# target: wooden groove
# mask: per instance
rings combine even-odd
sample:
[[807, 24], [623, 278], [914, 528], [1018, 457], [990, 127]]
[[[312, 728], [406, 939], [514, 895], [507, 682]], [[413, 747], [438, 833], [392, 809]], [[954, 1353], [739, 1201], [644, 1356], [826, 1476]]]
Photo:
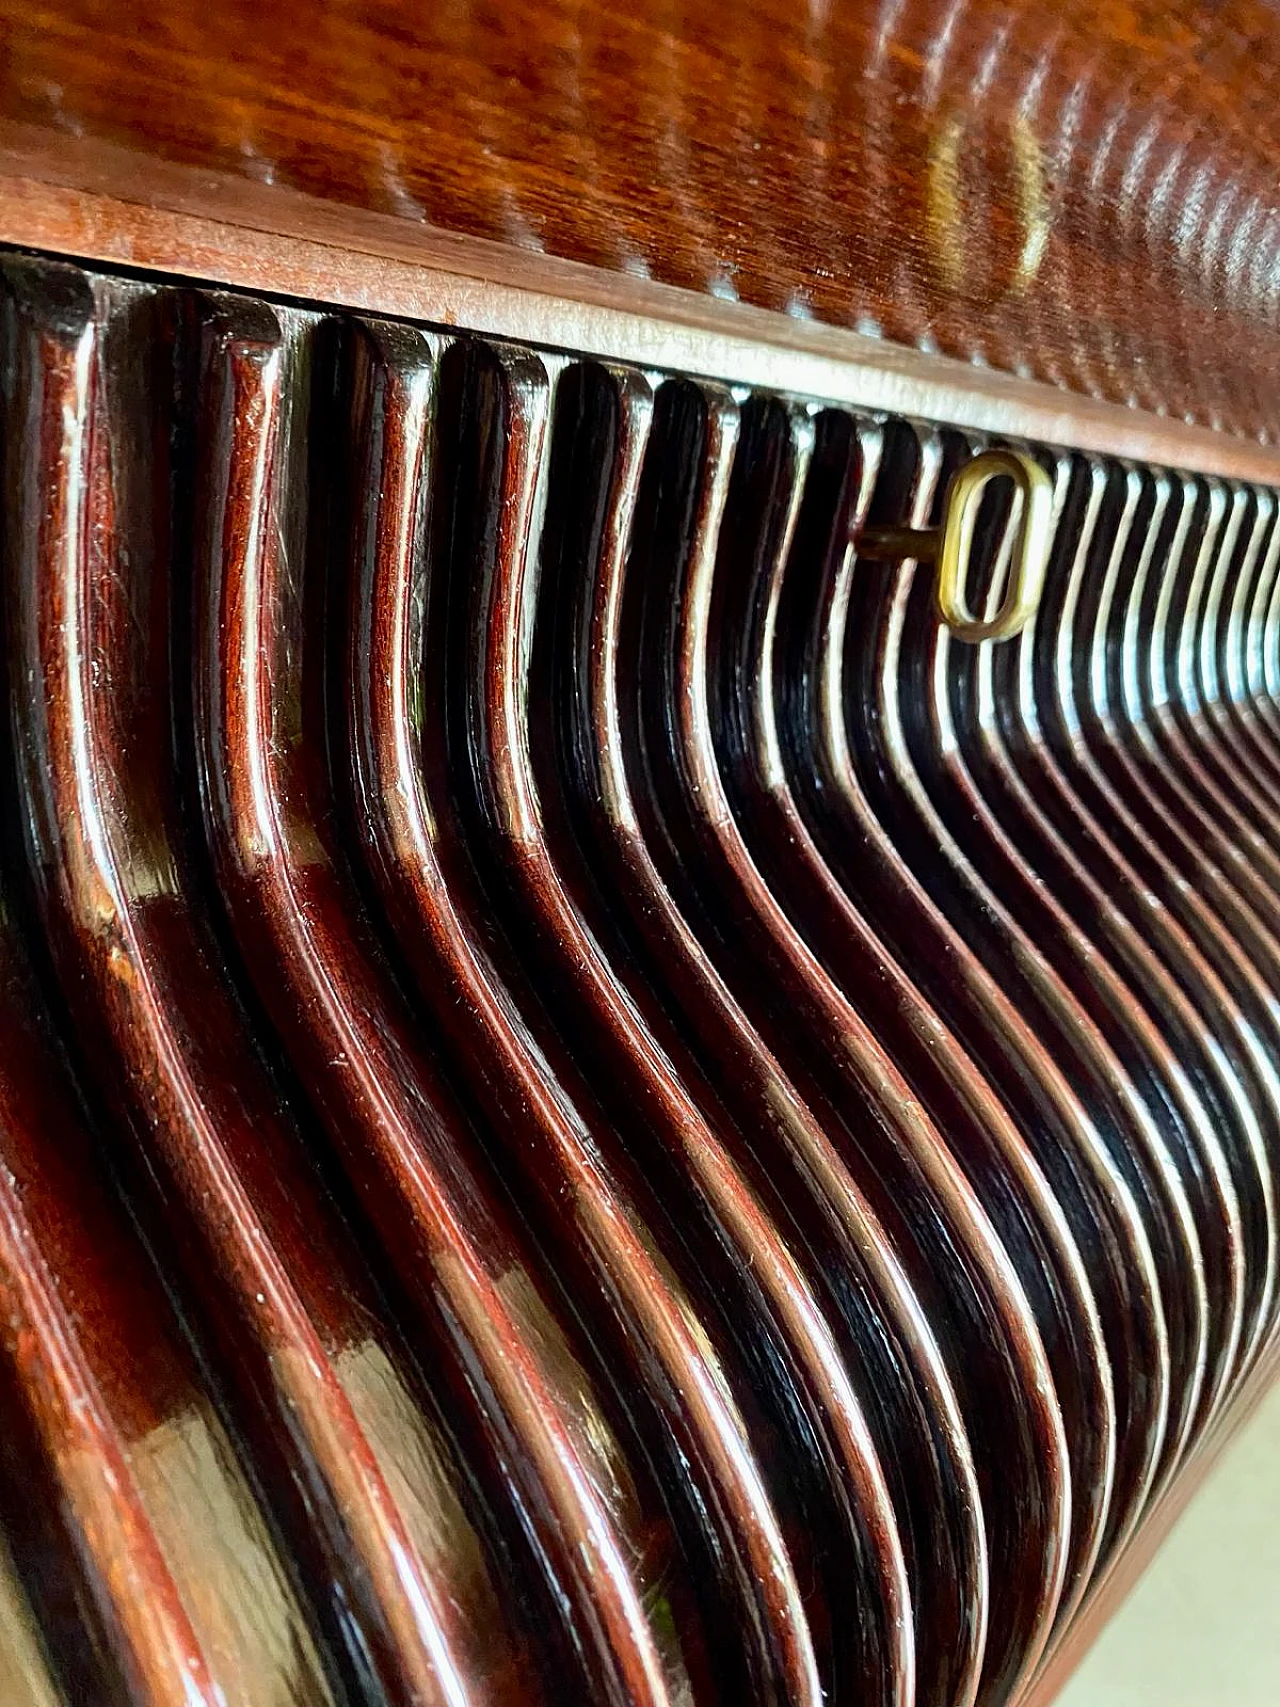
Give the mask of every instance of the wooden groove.
[[[696, 1355], [672, 1311], [693, 1317], [689, 1294], [673, 1284], [679, 1253], [664, 1250], [661, 1274], [646, 1253], [661, 1225], [587, 1096], [569, 1094], [577, 1076], [552, 1038], [528, 1018], [528, 994], [519, 1004], [484, 940], [485, 906], [467, 878], [452, 801], [427, 780], [441, 775], [437, 732], [427, 724], [423, 660], [444, 644], [438, 623], [445, 590], [423, 584], [416, 511], [402, 508], [448, 477], [419, 469], [415, 482], [391, 459], [370, 470], [367, 518], [357, 517], [356, 537], [367, 540], [366, 573], [353, 584], [349, 659], [353, 685], [352, 742], [359, 782], [356, 820], [370, 844], [386, 906], [422, 991], [454, 1045], [483, 1066], [482, 1089], [497, 1124], [540, 1134], [543, 1165], [529, 1180], [530, 1191], [546, 1194], [556, 1245], [590, 1252], [619, 1294], [626, 1359], [656, 1359], [697, 1419], [699, 1432], [688, 1434], [679, 1408], [663, 1420], [691, 1463], [725, 1490], [723, 1454], [743, 1426], [733, 1413], [693, 1397], [718, 1365], [725, 1381], [735, 1364], [720, 1342], [711, 1365], [705, 1324]], [[816, 1426], [827, 1431], [833, 1506], [844, 1503], [843, 1487], [856, 1491], [847, 1519], [856, 1538], [849, 1568], [870, 1573], [867, 1595], [891, 1612], [886, 1650], [911, 1626], [910, 1597], [887, 1494], [850, 1372], [837, 1356], [810, 1298], [810, 1282], [768, 1225], [726, 1157], [714, 1168], [709, 1159], [691, 1176], [686, 1238], [700, 1216], [717, 1212], [746, 1269], [780, 1276], [756, 1305], [773, 1310], [779, 1344], [809, 1377]], [[368, 328], [364, 336], [380, 401], [375, 442], [393, 459], [397, 446], [428, 441], [420, 403], [406, 424], [411, 373], [424, 371], [426, 348], [389, 328]], [[902, 1639], [885, 1698], [910, 1698], [913, 1655]], [[508, 782], [508, 821], [527, 823], [537, 804]], [[753, 1523], [747, 1506], [734, 1526], [749, 1537]], [[506, 752], [519, 734], [508, 727], [498, 738]], [[576, 1206], [565, 1224], [561, 1199]]]
[[[404, 1388], [406, 1356], [361, 1276], [347, 1230], [333, 1217], [225, 976], [198, 872], [185, 855], [171, 729], [168, 650], [174, 592], [165, 560], [173, 535], [147, 536], [146, 525], [164, 499], [169, 471], [154, 449], [172, 430], [166, 372], [153, 359], [171, 333], [150, 292], [116, 304], [108, 289], [77, 304], [85, 327], [98, 330], [78, 402], [49, 391], [47, 408], [73, 414], [82, 461], [67, 470], [67, 489], [82, 505], [78, 525], [50, 536], [47, 547], [12, 565], [19, 592], [11, 618], [13, 678], [42, 680], [46, 695], [19, 708], [16, 741], [24, 755], [19, 784], [43, 914], [68, 1002], [77, 1012], [103, 1093], [138, 1133], [140, 1171], [160, 1178], [171, 1250], [183, 1251], [243, 1397], [240, 1426], [263, 1431], [277, 1489], [300, 1497], [286, 1517], [340, 1629], [347, 1605], [363, 1608], [361, 1650], [348, 1659], [414, 1699], [445, 1702], [440, 1675], [468, 1669], [482, 1646], [494, 1661], [486, 1689], [500, 1694], [512, 1666], [490, 1582], [466, 1584], [425, 1554], [391, 1488], [397, 1442], [371, 1440], [359, 1421], [370, 1400], [360, 1374], [377, 1368], [394, 1406], [409, 1413], [420, 1401]], [[52, 330], [42, 310], [66, 275], [28, 270], [17, 310], [24, 337], [47, 343]], [[468, 1525], [441, 1461], [438, 1487], [418, 1490], [421, 1506], [454, 1504], [452, 1549], [466, 1544]], [[418, 1473], [432, 1463], [431, 1429], [419, 1430]]]

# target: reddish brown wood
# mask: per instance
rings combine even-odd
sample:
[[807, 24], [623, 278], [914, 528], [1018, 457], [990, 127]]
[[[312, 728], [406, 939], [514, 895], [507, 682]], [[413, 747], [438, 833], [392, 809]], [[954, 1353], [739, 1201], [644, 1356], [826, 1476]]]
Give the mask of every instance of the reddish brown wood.
[[[19, 1564], [36, 1583], [59, 1670], [71, 1694], [115, 1700], [120, 1689], [156, 1707], [219, 1701], [260, 1677], [267, 1691], [328, 1693], [315, 1643], [232, 1447], [152, 1267], [104, 1177], [102, 1134], [86, 1132], [67, 1059], [50, 1037], [48, 1016], [17, 939], [16, 919], [29, 914], [29, 900], [8, 869], [5, 876], [0, 948], [0, 997], [6, 1041], [0, 1099], [3, 1187], [0, 1193], [0, 1270], [4, 1294], [9, 1520], [23, 1537]], [[5, 436], [5, 590], [13, 594], [31, 571], [58, 601], [66, 590], [58, 569], [79, 570], [90, 541], [86, 520], [91, 484], [88, 415], [97, 367], [95, 308], [83, 277], [62, 270], [8, 275], [6, 395], [26, 431]], [[87, 898], [81, 922], [109, 956], [115, 919], [109, 893], [100, 886]], [[73, 702], [63, 683], [50, 679], [48, 691], [22, 696], [57, 720]], [[21, 595], [6, 599], [6, 626], [13, 630]], [[40, 778], [56, 793], [56, 764], [45, 763]], [[18, 668], [16, 678], [43, 682], [42, 671]]]
[[774, 0], [723, 10], [569, 0], [412, 9], [306, 0], [270, 9], [242, 0], [165, 0], [138, 19], [98, 0], [22, 6], [8, 0], [0, 13], [0, 114], [48, 133], [116, 145], [183, 167], [192, 183], [211, 172], [393, 217], [407, 231], [434, 226], [852, 327], [1239, 431], [1276, 433], [1280, 146], [1273, 121], [1280, 67], [1274, 12], [1261, 0], [1178, 6], [1098, 0], [975, 0], [797, 6]]
[[[999, 1230], [1051, 1353], [1055, 1390], [1064, 1421], [1071, 1471], [1071, 1531], [1057, 1613], [1040, 1612], [1046, 1628], [1067, 1619], [1090, 1574], [1113, 1490], [1115, 1399], [1111, 1361], [1103, 1334], [1108, 1288], [1101, 1275], [1089, 1275], [1051, 1187], [1053, 1168], [1041, 1162], [969, 1053], [878, 935], [877, 922], [850, 903], [801, 817], [787, 773], [780, 705], [790, 705], [813, 677], [809, 654], [791, 655], [791, 676], [780, 667], [783, 576], [794, 558], [811, 571], [821, 560], [813, 542], [834, 511], [847, 526], [859, 525], [880, 467], [880, 434], [869, 428], [862, 443], [823, 431], [820, 446], [808, 446], [809, 426], [799, 415], [757, 411], [733, 523], [725, 526], [713, 579], [708, 565], [689, 569], [678, 630], [680, 703], [703, 706], [702, 715], [685, 715], [667, 789], [667, 820], [684, 819], [683, 840], [698, 871], [690, 910], [717, 924], [722, 962], [729, 944], [749, 943], [761, 973], [750, 999], [800, 1054], [842, 1062], [841, 1075], [876, 1107], [889, 1082], [878, 1057], [881, 1048], [928, 1111], [936, 1135], [924, 1136], [909, 1104], [891, 1118], [934, 1189], [947, 1198], [947, 1166], [934, 1153], [944, 1135], [954, 1165]], [[1004, 1433], [996, 1371], [961, 1376], [989, 1514], [994, 1606], [1005, 1620], [1027, 1615], [998, 1560], [1010, 1544], [1025, 1546], [1034, 1498], [1012, 1471], [1026, 1447]], [[1006, 1195], [990, 1190], [995, 1177], [1005, 1178], [1017, 1208], [1011, 1220]], [[805, 492], [799, 474], [812, 455], [819, 468]], [[845, 476], [839, 500], [826, 477], [835, 469]], [[848, 1105], [819, 1063], [835, 1105]], [[781, 510], [788, 524], [770, 526], [767, 517]], [[649, 600], [661, 623], [662, 595]]]
[[[420, 1381], [269, 1074], [221, 960], [203, 878], [184, 837], [170, 660], [177, 592], [170, 566], [179, 547], [170, 497], [176, 304], [148, 290], [104, 286], [97, 298], [69, 269], [31, 267], [10, 272], [18, 375], [41, 401], [43, 433], [30, 439], [21, 493], [55, 500], [59, 526], [24, 534], [10, 553], [12, 676], [44, 684], [16, 707], [19, 785], [41, 912], [69, 1004], [105, 1094], [137, 1137], [141, 1177], [159, 1185], [153, 1212], [174, 1277], [183, 1272], [207, 1310], [221, 1368], [335, 1645], [352, 1675], [372, 1674], [391, 1699], [426, 1703], [511, 1699], [519, 1668], [467, 1503], [466, 1474], [444, 1441]], [[67, 455], [54, 467], [47, 447], [63, 434]]]
[[[1127, 785], [1113, 790], [1079, 734], [1081, 717], [1070, 660], [1075, 650], [1088, 651], [1086, 613], [1079, 610], [1081, 592], [1096, 579], [1114, 589], [1126, 567], [1126, 552], [1140, 480], [1125, 476], [1126, 498], [1117, 508], [1103, 508], [1112, 484], [1101, 465], [1086, 467], [1073, 499], [1072, 544], [1050, 578], [1041, 615], [1021, 645], [1017, 686], [1008, 680], [1010, 660], [1004, 666], [999, 719], [1011, 757], [1079, 865], [1074, 881], [1063, 881], [1060, 859], [1042, 868], [1087, 928], [1094, 929], [1117, 965], [1129, 967], [1142, 992], [1167, 991], [1153, 1011], [1176, 1046], [1184, 1069], [1199, 1061], [1199, 1088], [1210, 1100], [1231, 1171], [1238, 1208], [1240, 1280], [1211, 1288], [1216, 1309], [1240, 1286], [1242, 1318], [1237, 1363], [1247, 1368], [1266, 1329], [1274, 1263], [1274, 1231], [1263, 1211], [1271, 1189], [1265, 1132], [1274, 1118], [1274, 1091], [1264, 1052], [1260, 1054], [1247, 994], [1242, 997], [1218, 973], [1196, 934], [1221, 942], [1222, 925], [1195, 896], [1188, 896], [1189, 930], [1163, 901], [1148, 861], [1156, 846], [1145, 839], [1135, 812], [1141, 791]], [[1134, 597], [1141, 601], [1145, 570], [1133, 574]], [[1092, 710], [1106, 717], [1110, 696], [1104, 693]], [[1112, 601], [1110, 593], [1099, 597], [1099, 611]], [[1155, 870], [1169, 870], [1157, 853]]]
[[[945, 1341], [957, 1347], [973, 1337], [965, 1319], [987, 1318], [984, 1361], [957, 1371], [968, 1427], [983, 1472], [990, 1452], [1002, 1466], [997, 1477], [981, 1476], [992, 1571], [991, 1620], [983, 1686], [994, 1698], [1017, 1691], [1048, 1640], [1067, 1582], [1073, 1541], [1089, 1559], [1089, 1521], [1071, 1536], [1070, 1458], [1058, 1384], [1072, 1409], [1081, 1370], [1102, 1424], [1085, 1485], [1104, 1486], [1110, 1473], [1110, 1370], [1078, 1251], [1025, 1144], [999, 1116], [990, 1130], [965, 1107], [975, 1082], [958, 1053], [951, 1058], [960, 1093], [945, 1105], [928, 1095], [911, 1048], [913, 1027], [931, 1031], [931, 1016], [860, 920], [837, 927], [868, 959], [842, 987], [831, 978], [786, 915], [792, 888], [793, 832], [783, 830], [784, 860], [767, 883], [735, 821], [724, 776], [754, 746], [755, 719], [733, 703], [771, 680], [757, 653], [773, 634], [766, 613], [771, 582], [787, 559], [812, 448], [812, 427], [799, 411], [778, 423], [755, 411], [730, 484], [713, 484], [721, 396], [672, 403], [672, 415], [706, 438], [705, 463], [684, 496], [692, 509], [686, 537], [672, 531], [679, 507], [670, 499], [650, 514], [631, 565], [625, 678], [641, 684], [639, 718], [623, 720], [635, 749], [642, 743], [656, 803], [690, 867], [696, 911], [732, 983], [793, 1071], [809, 1074], [844, 1117], [846, 1152], [868, 1180], [922, 1291], [934, 1297], [934, 1316]], [[1054, 1344], [1054, 1404], [1026, 1408], [1015, 1427], [996, 1393], [1026, 1383], [1045, 1356], [1044, 1341]], [[1027, 1225], [995, 1227], [1000, 1209], [986, 1189], [987, 1143]], [[933, 1238], [944, 1227], [951, 1284], [943, 1306]], [[1015, 1582], [1001, 1562], [1016, 1533], [1027, 1571]], [[908, 1199], [930, 1210], [904, 1228], [896, 1207]], [[934, 1030], [926, 1049], [948, 1050], [943, 1032]], [[743, 816], [755, 828], [766, 815], [757, 805]], [[664, 669], [640, 669], [644, 656], [663, 659]]]
[[[986, 818], [998, 827], [991, 867], [1002, 874], [1001, 893], [1077, 999], [1086, 1005], [1149, 1106], [1145, 1125], [1152, 1184], [1142, 1189], [1166, 1255], [1161, 1268], [1184, 1274], [1185, 1288], [1166, 1288], [1175, 1395], [1165, 1451], [1169, 1464], [1180, 1459], [1191, 1433], [1219, 1404], [1240, 1353], [1246, 1272], [1240, 1202], [1219, 1130], [1222, 1119], [1220, 1071], [1205, 1022], [1138, 931], [1110, 903], [1106, 878], [1126, 880], [1070, 795], [1042, 740], [1034, 739], [1034, 696], [1018, 693], [1035, 640], [1034, 631], [1015, 647], [969, 654], [956, 648], [952, 669], [961, 694], [955, 725], [969, 774], [980, 789]], [[1088, 483], [1088, 475], [1063, 458], [1054, 471], [1059, 510]], [[1193, 1073], [1198, 1067], [1211, 1087], [1206, 1097]], [[1057, 822], [1070, 823], [1070, 840], [1058, 831]], [[1114, 951], [1115, 960], [1097, 950], [1099, 943]]]
[[[441, 529], [452, 585], [447, 627], [432, 646], [446, 657], [446, 725], [455, 791], [476, 797], [467, 826], [480, 864], [491, 841], [500, 867], [485, 896], [494, 922], [509, 918], [507, 899], [516, 900], [531, 929], [513, 933], [547, 1009], [568, 1039], [575, 1014], [589, 1011], [592, 1039], [572, 1043], [608, 1113], [595, 1143], [658, 1188], [646, 1208], [690, 1249], [708, 1295], [724, 1294], [717, 1314], [746, 1351], [741, 1312], [750, 1311], [758, 1336], [755, 1358], [772, 1366], [773, 1404], [808, 1417], [817, 1450], [796, 1455], [781, 1482], [767, 1474], [771, 1503], [728, 1482], [737, 1531], [726, 1553], [751, 1587], [747, 1613], [770, 1637], [762, 1644], [771, 1669], [795, 1695], [810, 1687], [807, 1674], [861, 1675], [878, 1699], [901, 1701], [913, 1693], [914, 1652], [905, 1639], [911, 1601], [895, 1519], [857, 1395], [804, 1268], [741, 1169], [730, 1140], [696, 1095], [696, 1068], [672, 1060], [664, 1033], [627, 989], [566, 881], [547, 830], [530, 754], [532, 716], [526, 635], [537, 563], [534, 501], [545, 448], [528, 433], [530, 387], [547, 381], [542, 365], [500, 357], [465, 382], [460, 454], [448, 469], [462, 495], [456, 511], [444, 510]], [[840, 1613], [850, 1564], [823, 1569], [851, 1544], [858, 1577], [872, 1580], [891, 1614], [845, 1624]], [[831, 1634], [812, 1641], [819, 1654], [807, 1662], [788, 1634], [801, 1605], [801, 1580], [813, 1576], [831, 1585], [816, 1616]], [[505, 422], [506, 454], [491, 463], [483, 449], [497, 420]], [[801, 1500], [824, 1512], [817, 1544], [800, 1522]], [[791, 1514], [787, 1552], [780, 1552], [775, 1501]], [[718, 1455], [707, 1455], [712, 1488], [726, 1476]], [[737, 1275], [716, 1272], [725, 1253]], [[640, 1118], [618, 1107], [619, 1089]]]
[[[314, 326], [259, 304], [223, 298], [203, 303], [198, 423], [203, 475], [196, 496], [193, 643], [196, 754], [208, 834], [236, 938], [255, 986], [330, 1133], [399, 1279], [411, 1321], [426, 1339], [435, 1382], [453, 1397], [456, 1418], [505, 1518], [547, 1641], [575, 1691], [602, 1702], [657, 1707], [688, 1686], [684, 1643], [697, 1641], [672, 1615], [688, 1596], [664, 1600], [665, 1619], [654, 1617], [654, 1582], [681, 1566], [638, 1456], [629, 1463], [615, 1433], [597, 1355], [557, 1296], [557, 1285], [518, 1224], [410, 1006], [394, 986], [334, 839], [332, 784], [326, 769], [325, 617], [323, 488], [307, 484], [312, 441], [299, 363], [314, 350]], [[803, 1701], [806, 1634], [802, 1617], [790, 1633], [801, 1658], [799, 1687], [788, 1677], [779, 1699]]]
[[[769, 1399], [749, 1372], [769, 1356], [796, 1371], [784, 1391], [814, 1419], [816, 1506], [826, 1506], [821, 1554], [832, 1603], [877, 1606], [830, 1637], [836, 1675], [859, 1676], [870, 1695], [892, 1702], [910, 1698], [915, 1673], [911, 1593], [894, 1511], [860, 1394], [861, 1347], [844, 1356], [814, 1293], [820, 1283], [769, 1225], [768, 1208], [709, 1129], [688, 1165], [669, 1170], [661, 1194], [643, 1175], [545, 1018], [533, 987], [492, 929], [494, 914], [476, 877], [450, 766], [444, 719], [431, 715], [430, 660], [448, 652], [448, 612], [465, 611], [469, 583], [483, 561], [465, 525], [450, 515], [450, 494], [464, 480], [446, 448], [454, 439], [451, 409], [442, 423], [432, 412], [432, 353], [420, 335], [370, 326], [357, 347], [357, 425], [365, 501], [356, 507], [348, 635], [356, 834], [365, 842], [400, 947], [414, 968], [418, 989], [463, 1060], [511, 1165], [542, 1205], [548, 1235], [580, 1290], [611, 1294], [619, 1363], [663, 1372], [657, 1434], [678, 1447], [664, 1479], [673, 1490], [687, 1478], [693, 1503], [731, 1514], [726, 1533], [715, 1526], [705, 1574], [729, 1603], [741, 1646], [744, 1621], [767, 1623], [770, 1602], [756, 1605], [758, 1568], [772, 1546], [772, 1518], [732, 1466], [746, 1448], [743, 1404], [719, 1396], [731, 1390], [754, 1416]], [[504, 555], [525, 538], [531, 450], [520, 437], [504, 463], [497, 495]], [[528, 376], [505, 368], [489, 379], [514, 415]], [[633, 473], [643, 450], [647, 388], [637, 382]], [[423, 521], [434, 494], [433, 550], [424, 550]], [[465, 368], [456, 349], [450, 359], [453, 403]], [[502, 745], [520, 738], [504, 724]]]
[[[613, 438], [604, 523], [598, 538], [586, 525], [592, 507], [585, 501], [568, 524], [571, 538], [581, 525], [587, 541], [544, 566], [538, 626], [554, 637], [554, 674], [546, 696], [564, 705], [558, 770], [582, 852], [606, 884], [633, 963], [674, 1007], [698, 1061], [790, 1216], [798, 1220], [827, 1277], [863, 1272], [882, 1326], [870, 1340], [859, 1334], [859, 1353], [879, 1401], [868, 1421], [883, 1430], [881, 1458], [900, 1513], [917, 1614], [917, 1683], [922, 1697], [967, 1702], [977, 1690], [986, 1653], [1001, 1641], [1004, 1598], [990, 1576], [985, 1535], [975, 1533], [983, 1506], [979, 1486], [987, 1439], [978, 1417], [967, 1431], [956, 1391], [942, 1348], [948, 1323], [913, 1320], [909, 1259], [875, 1210], [840, 1116], [809, 1087], [803, 1097], [729, 986], [698, 934], [704, 913], [689, 887], [646, 766], [628, 764], [635, 657], [623, 643], [623, 612], [633, 535], [641, 422], [647, 435], [652, 400], [626, 376], [582, 371], [569, 379], [569, 418]], [[947, 1425], [918, 1442], [922, 1403]], [[901, 1367], [882, 1369], [886, 1350]], [[642, 564], [630, 584], [649, 578]], [[999, 1601], [994, 1633], [989, 1607]], [[592, 486], [581, 478], [584, 501]]]
[[[1125, 1580], [1127, 1542], [1168, 1512], [1276, 1358], [1280, 1097], [1272, 991], [1280, 974], [1280, 539], [1275, 492], [1053, 453], [1056, 543], [1040, 617], [1015, 648], [961, 648], [939, 631], [919, 569], [857, 559], [862, 526], [928, 522], [941, 476], [972, 448], [957, 435], [626, 365], [10, 258], [3, 280], [3, 735], [0, 744], [0, 1415], [0, 1621], [0, 1677], [34, 1608], [52, 1668], [27, 1651], [28, 1694], [108, 1702], [614, 1703], [997, 1707], [1049, 1684]], [[978, 532], [977, 592], [998, 598], [1009, 520], [992, 494]]]
[[[1186, 788], [1176, 766], [1161, 762], [1148, 708], [1164, 694], [1160, 684], [1167, 628], [1164, 611], [1182, 575], [1196, 499], [1195, 482], [1150, 481], [1135, 472], [1116, 477], [1112, 511], [1093, 544], [1106, 570], [1089, 574], [1089, 553], [1077, 559], [1041, 669], [1040, 707], [1049, 744], [1080, 797], [1126, 858], [1133, 874], [1114, 883], [1112, 894], [1183, 978], [1190, 963], [1193, 996], [1231, 1050], [1233, 1071], [1246, 1090], [1245, 1152], [1251, 1176], [1241, 1193], [1252, 1256], [1246, 1355], [1256, 1359], [1276, 1310], [1277, 1091], [1275, 1018], [1267, 994], [1265, 930], [1254, 936], [1252, 910], [1187, 829], [1187, 817], [1205, 822], [1203, 806]], [[1160, 576], [1153, 575], [1151, 541], [1167, 526]], [[1128, 658], [1123, 692], [1117, 677], [1120, 638]], [[1205, 515], [1208, 550], [1219, 531]]]
[[1170, 1487], [1057, 1648], [1024, 1701], [1023, 1707], [1050, 1707], [1107, 1624], [1114, 1617], [1166, 1541], [1176, 1523], [1230, 1445], [1274, 1385], [1280, 1370], [1275, 1347], [1270, 1354], [1255, 1370], [1227, 1414]]

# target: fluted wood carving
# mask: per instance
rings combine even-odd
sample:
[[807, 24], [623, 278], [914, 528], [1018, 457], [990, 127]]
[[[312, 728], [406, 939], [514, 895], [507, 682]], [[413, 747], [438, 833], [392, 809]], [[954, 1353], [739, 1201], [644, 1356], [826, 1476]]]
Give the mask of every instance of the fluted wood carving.
[[[15, 256], [4, 263], [4, 838], [0, 882], [0, 1273], [3, 1415], [0, 1664], [33, 1702], [563, 1704], [997, 1704], [1025, 1698], [1139, 1532], [1208, 1450], [1273, 1361], [1280, 1097], [1280, 511], [1270, 490], [1036, 448], [1055, 485], [1054, 546], [1041, 610], [1015, 642], [961, 646], [936, 622], [926, 572], [857, 554], [864, 525], [925, 526], [971, 441], [941, 430], [423, 329], [109, 277]], [[1015, 522], [993, 493], [979, 529], [980, 596], [998, 606]]]

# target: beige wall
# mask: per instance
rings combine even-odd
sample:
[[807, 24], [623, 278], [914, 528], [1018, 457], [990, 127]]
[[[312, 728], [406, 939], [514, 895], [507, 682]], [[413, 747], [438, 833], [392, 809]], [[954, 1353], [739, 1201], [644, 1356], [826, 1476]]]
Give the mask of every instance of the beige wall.
[[1280, 1707], [1280, 1386], [1272, 1392], [1195, 1497], [1150, 1568], [1101, 1637], [1059, 1699], [1059, 1707]]

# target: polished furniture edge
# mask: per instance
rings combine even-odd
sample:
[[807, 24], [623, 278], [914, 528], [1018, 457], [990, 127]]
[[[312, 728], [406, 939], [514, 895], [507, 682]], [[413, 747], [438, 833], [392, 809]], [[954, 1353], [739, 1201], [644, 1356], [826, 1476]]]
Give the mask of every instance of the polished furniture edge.
[[1273, 120], [1280, 65], [1274, 9], [1266, 0], [1057, 0], [847, 0], [840, 6], [756, 0], [732, 11], [640, 0], [492, 0], [492, 4], [406, 8], [389, 0], [300, 0], [268, 9], [250, 0], [156, 0], [136, 17], [96, 0], [0, 0], [0, 116], [57, 138], [125, 149], [187, 171], [385, 217], [411, 241], [424, 225], [825, 323], [1228, 431], [1276, 433], [1280, 149]]
[[85, 260], [423, 321], [507, 339], [851, 406], [1241, 480], [1280, 481], [1280, 448], [819, 323], [477, 239], [326, 203], [298, 192], [235, 180], [71, 138], [53, 140], [32, 128], [0, 120], [0, 242]]

